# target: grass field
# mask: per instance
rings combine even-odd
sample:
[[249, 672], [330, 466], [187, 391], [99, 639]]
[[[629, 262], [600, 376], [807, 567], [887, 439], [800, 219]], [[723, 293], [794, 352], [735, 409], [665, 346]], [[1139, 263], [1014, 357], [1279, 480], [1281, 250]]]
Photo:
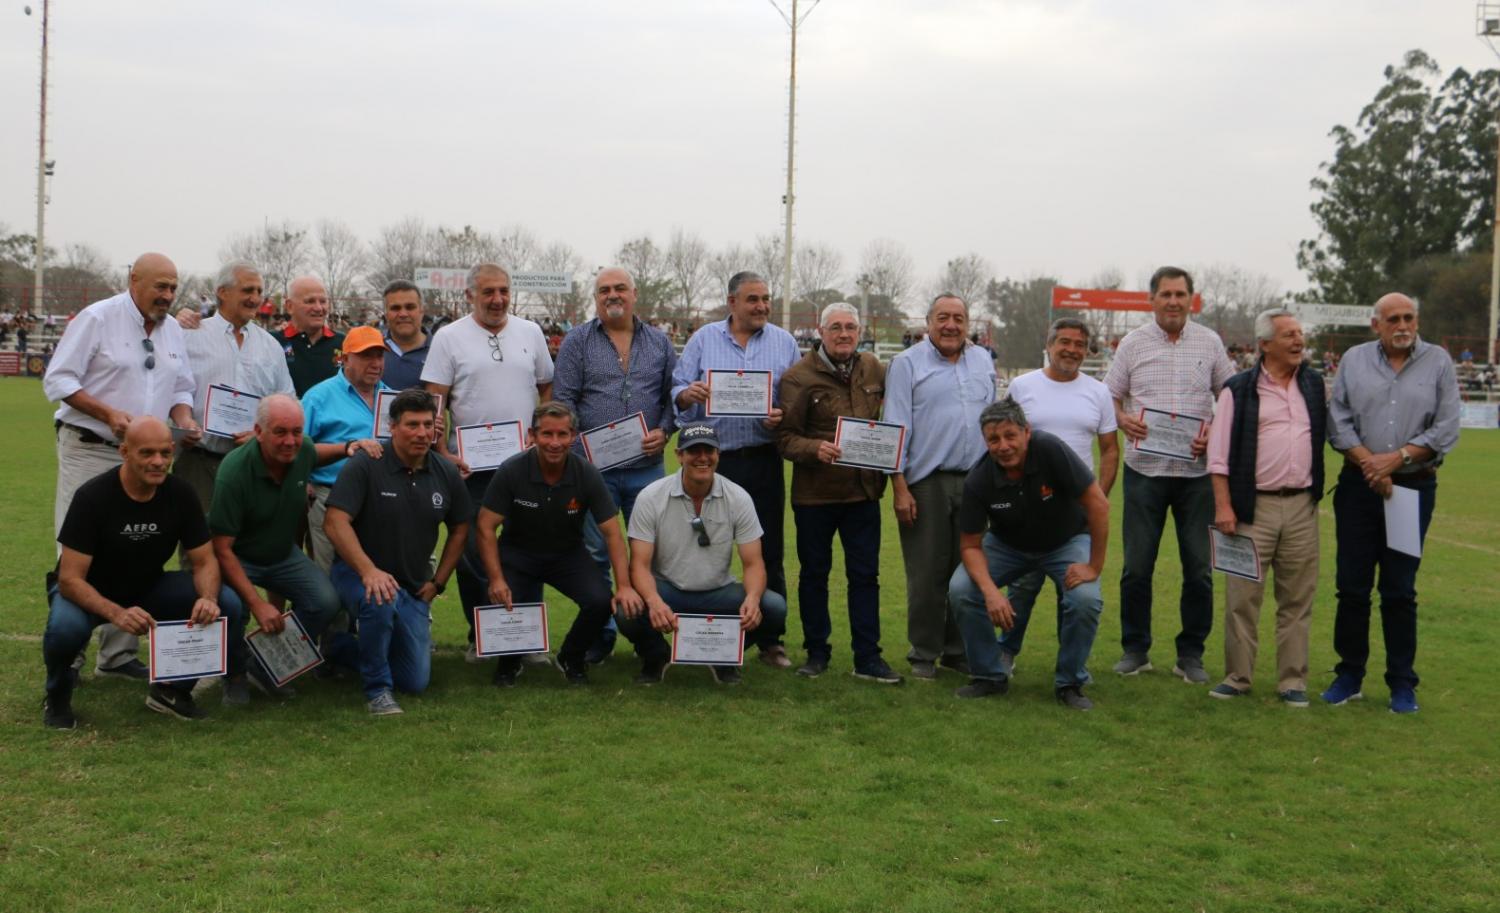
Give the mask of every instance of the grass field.
[[[1063, 710], [1052, 701], [1050, 625], [1040, 616], [1008, 697], [972, 703], [953, 699], [954, 676], [888, 688], [854, 680], [836, 595], [834, 670], [814, 682], [750, 662], [742, 688], [716, 688], [703, 670], [675, 669], [657, 689], [630, 685], [636, 666], [624, 643], [586, 689], [567, 689], [559, 675], [530, 673], [504, 694], [489, 686], [489, 669], [462, 662], [462, 618], [453, 589], [435, 605], [438, 650], [430, 692], [404, 701], [405, 716], [372, 720], [349, 683], [307, 682], [294, 702], [229, 712], [210, 694], [211, 721], [191, 726], [146, 711], [140, 684], [87, 679], [74, 698], [84, 725], [74, 733], [46, 732], [40, 723], [42, 575], [52, 560], [53, 449], [48, 408], [35, 380], [0, 380], [5, 529], [0, 553], [0, 911], [536, 910], [1063, 911], [1492, 911], [1500, 907], [1500, 753], [1495, 670], [1499, 654], [1500, 526], [1494, 512], [1500, 433], [1468, 431], [1444, 471], [1420, 582], [1420, 714], [1399, 718], [1386, 711], [1378, 640], [1363, 704], [1290, 710], [1274, 700], [1272, 654], [1263, 650], [1253, 698], [1220, 703], [1162, 671], [1122, 680], [1108, 671], [1118, 654], [1119, 543], [1112, 537], [1090, 715]], [[905, 673], [904, 585], [895, 524], [887, 509], [882, 569], [885, 655]], [[1332, 506], [1324, 500], [1323, 574], [1311, 641], [1314, 692], [1332, 679]], [[1176, 610], [1175, 561], [1164, 559], [1157, 590], [1157, 664], [1169, 665]], [[1211, 677], [1223, 673], [1218, 622], [1206, 658]], [[801, 658], [795, 601], [788, 645]], [[554, 599], [555, 627], [572, 614]]]

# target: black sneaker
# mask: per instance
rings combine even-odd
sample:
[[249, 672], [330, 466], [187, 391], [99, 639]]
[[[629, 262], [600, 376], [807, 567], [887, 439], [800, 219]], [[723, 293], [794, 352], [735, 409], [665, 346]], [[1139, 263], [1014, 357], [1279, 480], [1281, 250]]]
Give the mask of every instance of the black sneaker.
[[493, 683], [496, 687], [505, 688], [515, 687], [519, 676], [523, 670], [519, 661], [514, 657], [502, 657], [497, 664], [493, 677]]
[[558, 664], [567, 682], [572, 685], [587, 685], [589, 681], [585, 660], [559, 657]]
[[963, 675], [970, 675], [970, 669], [965, 656], [959, 655], [957, 656], [943, 656], [938, 663], [939, 667], [953, 671]]
[[633, 680], [636, 685], [654, 685], [663, 682], [665, 670], [669, 664], [666, 659], [644, 660], [641, 670]]
[[96, 677], [108, 677], [142, 681], [149, 679], [149, 668], [138, 659], [133, 658], [123, 663], [107, 669], [97, 669], [95, 673]]
[[998, 680], [974, 678], [968, 684], [957, 689], [954, 693], [956, 697], [966, 699], [983, 698], [1002, 695], [1008, 692], [1009, 681], [1004, 679]]
[[883, 659], [878, 657], [870, 662], [857, 666], [853, 674], [857, 678], [884, 684], [901, 684], [904, 680], [899, 674], [895, 673]]
[[1072, 709], [1083, 711], [1092, 710], [1093, 702], [1082, 693], [1081, 687], [1072, 684], [1056, 690], [1055, 695], [1058, 702]]
[[608, 637], [602, 636], [591, 645], [585, 653], [584, 660], [588, 665], [601, 665], [611, 657], [617, 640], [612, 632]]
[[711, 666], [710, 669], [716, 683], [723, 685], [737, 685], [742, 683], [742, 677], [739, 667], [725, 665], [723, 666]]
[[268, 697], [283, 701], [294, 699], [296, 690], [289, 685], [278, 686], [270, 675], [265, 670], [258, 660], [252, 659], [247, 665], [247, 678], [251, 687]]
[[222, 702], [224, 706], [235, 707], [247, 706], [250, 702], [250, 688], [247, 675], [237, 677], [226, 677], [223, 682], [222, 689]]
[[156, 712], [184, 720], [202, 720], [207, 715], [195, 705], [190, 692], [178, 689], [166, 684], [157, 683], [150, 686], [145, 703], [146, 707]]
[[72, 711], [70, 697], [48, 695], [43, 701], [44, 725], [49, 728], [59, 730], [74, 730], [77, 725], [77, 720]]
[[829, 658], [816, 655], [809, 655], [805, 663], [796, 669], [796, 674], [803, 677], [815, 678], [827, 671], [829, 664]]

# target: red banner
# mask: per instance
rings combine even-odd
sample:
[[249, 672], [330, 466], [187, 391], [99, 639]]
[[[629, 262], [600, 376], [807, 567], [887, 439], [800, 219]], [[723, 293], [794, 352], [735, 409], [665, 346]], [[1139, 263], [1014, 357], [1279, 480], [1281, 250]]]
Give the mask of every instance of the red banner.
[[20, 354], [15, 352], [0, 352], [0, 375], [7, 376], [17, 376], [21, 374], [22, 368], [22, 359]]
[[[1076, 289], [1058, 286], [1052, 289], [1052, 306], [1055, 310], [1060, 308], [1090, 310], [1133, 311], [1152, 311], [1149, 292], [1139, 291], [1084, 289]], [[1194, 293], [1190, 313], [1201, 313], [1202, 307], [1201, 295]]]

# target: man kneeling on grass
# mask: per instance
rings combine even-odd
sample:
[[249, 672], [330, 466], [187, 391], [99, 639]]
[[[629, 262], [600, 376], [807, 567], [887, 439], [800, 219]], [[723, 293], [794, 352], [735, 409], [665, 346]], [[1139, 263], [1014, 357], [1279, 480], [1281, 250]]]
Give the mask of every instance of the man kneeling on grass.
[[[345, 607], [358, 621], [360, 671], [370, 714], [389, 715], [403, 712], [391, 692], [421, 693], [430, 680], [431, 601], [441, 594], [463, 551], [474, 508], [456, 466], [432, 450], [437, 407], [430, 393], [415, 389], [400, 392], [389, 406], [392, 429], [391, 443], [377, 459], [361, 451], [346, 462], [329, 494], [325, 530], [338, 555], [331, 568], [331, 579]], [[437, 541], [439, 525], [445, 523], [449, 532], [435, 572], [429, 577], [430, 558]]]
[[[171, 432], [160, 419], [139, 416], [130, 422], [121, 445], [122, 465], [98, 475], [77, 490], [57, 537], [62, 547], [55, 584], [49, 588], [50, 609], [42, 646], [47, 671], [44, 724], [57, 730], [77, 727], [70, 702], [74, 684], [71, 663], [96, 627], [107, 622], [132, 635], [145, 636], [158, 620], [189, 620], [205, 626], [223, 617], [227, 622], [229, 676], [239, 681], [244, 675], [246, 649], [243, 644], [244, 617], [238, 596], [221, 584], [201, 506], [189, 484], [168, 473], [174, 448]], [[204, 715], [190, 696], [195, 680], [150, 684], [146, 700], [147, 708], [182, 719], [201, 719]], [[163, 572], [162, 568], [181, 544], [192, 571]]]
[[1107, 549], [1109, 503], [1088, 468], [1066, 444], [1048, 433], [1030, 431], [1024, 410], [1010, 398], [986, 407], [979, 419], [988, 454], [967, 474], [960, 509], [960, 564], [950, 580], [949, 597], [964, 642], [972, 679], [955, 693], [963, 699], [1005, 694], [1009, 684], [994, 631], [996, 624], [1009, 631], [1014, 619], [1012, 607], [1001, 588], [1035, 570], [1052, 578], [1059, 594], [1059, 648], [1053, 684], [1058, 701], [1081, 711], [1093, 706], [1081, 690], [1091, 679], [1086, 667], [1097, 628], [1102, 605], [1099, 578]]
[[[490, 604], [507, 606], [541, 602], [544, 584], [552, 586], [578, 605], [578, 613], [558, 653], [558, 662], [569, 684], [587, 684], [585, 652], [611, 616], [612, 608], [639, 613], [643, 604], [629, 582], [625, 545], [616, 516], [617, 510], [598, 468], [572, 452], [578, 421], [570, 406], [550, 401], [534, 408], [530, 434], [532, 447], [507, 459], [495, 472], [487, 488], [478, 515], [477, 547], [484, 566]], [[620, 582], [613, 596], [584, 543], [583, 528], [586, 517], [593, 517], [605, 542], [616, 581]], [[513, 687], [522, 668], [520, 655], [501, 656], [493, 678], [497, 687]], [[504, 531], [498, 543], [495, 534], [503, 523]]]
[[[635, 643], [644, 665], [635, 682], [648, 685], [661, 682], [671, 652], [660, 634], [677, 628], [677, 613], [739, 615], [742, 630], [761, 630], [763, 643], [777, 643], [786, 625], [787, 605], [781, 595], [767, 589], [766, 570], [760, 547], [762, 531], [752, 499], [742, 487], [718, 475], [719, 441], [713, 426], [693, 423], [680, 428], [677, 450], [681, 470], [646, 487], [638, 496], [630, 523], [631, 579], [646, 608], [633, 613], [623, 607], [617, 616], [620, 631]], [[737, 666], [711, 666], [716, 682], [736, 685], [742, 680]], [[730, 569], [736, 546], [744, 569], [744, 583], [735, 580]]]

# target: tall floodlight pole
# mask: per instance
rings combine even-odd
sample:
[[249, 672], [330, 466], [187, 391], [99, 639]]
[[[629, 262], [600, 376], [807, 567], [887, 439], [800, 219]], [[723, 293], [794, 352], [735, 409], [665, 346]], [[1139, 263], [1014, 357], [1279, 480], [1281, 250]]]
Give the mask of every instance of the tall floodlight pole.
[[791, 0], [790, 12], [783, 10], [777, 0], [768, 0], [790, 27], [791, 41], [787, 143], [786, 188], [783, 200], [785, 208], [784, 265], [783, 299], [781, 323], [784, 327], [789, 325], [793, 287], [793, 252], [794, 174], [797, 40], [798, 27], [822, 0], [812, 0], [805, 10], [799, 13], [799, 0]]
[[[1496, 363], [1495, 339], [1500, 332], [1500, 112], [1497, 112], [1497, 155], [1495, 209], [1492, 233], [1492, 268], [1488, 333], [1485, 346], [1486, 362], [1492, 365]], [[1477, 33], [1496, 55], [1500, 57], [1500, 49], [1496, 43], [1500, 36], [1500, 3], [1489, 3], [1481, 2], [1476, 7]]]
[[[48, 71], [48, 39], [50, 0], [42, 0], [39, 129], [37, 171], [34, 285], [32, 313], [46, 312], [43, 300], [45, 259], [44, 226], [45, 219], [47, 163], [46, 158], [46, 126]], [[31, 15], [31, 6], [25, 6], [26, 15]]]

